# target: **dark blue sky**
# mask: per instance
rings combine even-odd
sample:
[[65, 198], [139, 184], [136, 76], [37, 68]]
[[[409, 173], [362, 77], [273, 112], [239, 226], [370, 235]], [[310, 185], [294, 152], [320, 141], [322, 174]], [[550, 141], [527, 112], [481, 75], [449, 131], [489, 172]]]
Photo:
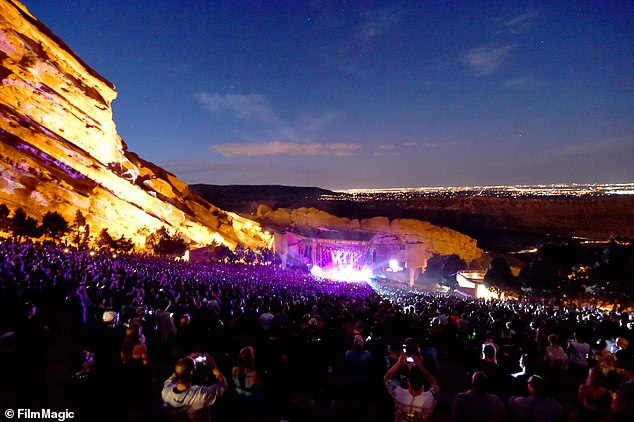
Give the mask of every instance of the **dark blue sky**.
[[98, 72], [115, 84], [119, 96], [112, 104], [118, 131], [133, 152], [169, 170], [188, 183], [235, 184], [280, 184], [331, 188], [449, 186], [554, 183], [609, 183], [634, 181], [634, 5], [633, 1], [393, 1], [167, 1], [28, 0], [23, 3]]

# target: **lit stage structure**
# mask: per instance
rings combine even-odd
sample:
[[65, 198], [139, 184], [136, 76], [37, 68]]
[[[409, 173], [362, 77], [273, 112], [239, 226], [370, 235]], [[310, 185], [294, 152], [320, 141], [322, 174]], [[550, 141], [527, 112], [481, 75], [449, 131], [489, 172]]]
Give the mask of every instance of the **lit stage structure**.
[[347, 281], [366, 281], [373, 277], [385, 278], [406, 283], [412, 286], [417, 277], [425, 268], [430, 255], [422, 242], [410, 243], [400, 236], [393, 234], [362, 231], [343, 231], [322, 227], [317, 229], [311, 228], [295, 229], [274, 234], [274, 249], [282, 259], [282, 265], [308, 269], [316, 275]]
[[457, 272], [456, 276], [456, 280], [459, 286], [456, 291], [460, 294], [470, 297], [489, 299], [492, 298], [498, 299], [500, 297], [487, 288], [484, 282], [484, 272], [480, 271], [468, 271], [466, 270]]

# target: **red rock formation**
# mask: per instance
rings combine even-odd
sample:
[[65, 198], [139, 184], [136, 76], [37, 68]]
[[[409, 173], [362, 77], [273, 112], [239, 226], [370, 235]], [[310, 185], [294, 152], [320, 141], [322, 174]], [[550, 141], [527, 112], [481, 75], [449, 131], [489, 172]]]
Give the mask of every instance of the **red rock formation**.
[[88, 66], [62, 41], [40, 22], [19, 1], [3, 0], [0, 4], [0, 139], [0, 200], [13, 209], [21, 207], [30, 215], [38, 217], [51, 210], [58, 211], [70, 222], [78, 209], [85, 215], [93, 233], [107, 227], [112, 234], [134, 238], [138, 230], [145, 227], [153, 231], [163, 225], [178, 231], [195, 243], [205, 244], [220, 240], [231, 246], [240, 242], [250, 247], [267, 246], [270, 240], [255, 223], [215, 207], [190, 190], [187, 185], [168, 172], [128, 151], [126, 145], [118, 135], [112, 117], [111, 103], [117, 95], [113, 85]]
[[383, 233], [397, 235], [406, 243], [414, 244], [421, 241], [424, 246], [423, 251], [427, 258], [435, 254], [444, 255], [457, 254], [468, 263], [481, 257], [484, 252], [477, 247], [476, 240], [449, 228], [436, 226], [428, 222], [412, 219], [396, 219], [390, 222], [386, 217], [376, 217], [368, 219], [353, 219], [338, 217], [315, 208], [301, 208], [292, 210], [283, 208], [272, 210], [269, 206], [261, 205], [257, 212], [257, 219], [263, 224], [285, 229], [292, 227], [319, 228], [326, 228], [343, 231]]

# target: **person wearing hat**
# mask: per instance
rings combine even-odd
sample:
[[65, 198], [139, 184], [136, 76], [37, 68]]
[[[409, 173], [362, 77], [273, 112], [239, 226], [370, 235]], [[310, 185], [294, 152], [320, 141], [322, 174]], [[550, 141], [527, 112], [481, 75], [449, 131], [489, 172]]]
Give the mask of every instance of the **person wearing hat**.
[[[212, 357], [208, 354], [203, 355], [193, 354], [181, 359], [176, 363], [174, 373], [164, 383], [161, 395], [163, 404], [163, 409], [171, 421], [210, 421], [210, 408], [225, 393], [228, 384]], [[216, 377], [216, 383], [209, 386], [194, 384], [197, 364], [205, 366]]]

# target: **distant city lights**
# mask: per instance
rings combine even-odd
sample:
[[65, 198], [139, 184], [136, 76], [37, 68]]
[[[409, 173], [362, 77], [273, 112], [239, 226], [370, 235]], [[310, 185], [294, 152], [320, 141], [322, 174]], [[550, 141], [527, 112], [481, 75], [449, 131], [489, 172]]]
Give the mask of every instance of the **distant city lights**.
[[518, 185], [447, 187], [392, 188], [380, 189], [349, 189], [336, 191], [332, 194], [322, 195], [320, 200], [349, 200], [361, 202], [378, 199], [387, 200], [403, 200], [430, 197], [450, 198], [479, 196], [484, 197], [515, 198], [555, 197], [599, 197], [615, 195], [634, 195], [634, 183], [623, 183], [621, 184], [557, 184], [535, 185]]

